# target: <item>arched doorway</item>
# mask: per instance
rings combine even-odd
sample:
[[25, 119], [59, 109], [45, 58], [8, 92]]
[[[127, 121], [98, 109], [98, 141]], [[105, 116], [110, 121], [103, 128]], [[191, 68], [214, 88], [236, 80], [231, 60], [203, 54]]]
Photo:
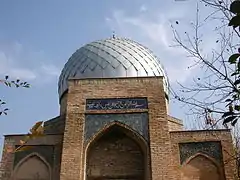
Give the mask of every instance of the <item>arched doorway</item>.
[[87, 176], [87, 180], [110, 180], [114, 179], [123, 180], [144, 180], [146, 175], [146, 150], [143, 148], [145, 145], [140, 139], [136, 140], [136, 134], [132, 131], [120, 125], [115, 124], [111, 126], [97, 137], [94, 140], [90, 145], [87, 150], [87, 160], [86, 158], [87, 165], [86, 170]]
[[42, 157], [36, 154], [33, 154], [28, 156], [21, 161], [19, 163], [16, 167], [15, 171], [14, 172], [14, 180], [51, 180], [50, 169], [50, 167]]
[[197, 154], [197, 155], [191, 158], [187, 161], [185, 165], [184, 164], [181, 170], [182, 176], [182, 178], [180, 179], [187, 180], [210, 180], [208, 179], [215, 180], [223, 180], [224, 178], [224, 177], [216, 163], [210, 158], [202, 154]]

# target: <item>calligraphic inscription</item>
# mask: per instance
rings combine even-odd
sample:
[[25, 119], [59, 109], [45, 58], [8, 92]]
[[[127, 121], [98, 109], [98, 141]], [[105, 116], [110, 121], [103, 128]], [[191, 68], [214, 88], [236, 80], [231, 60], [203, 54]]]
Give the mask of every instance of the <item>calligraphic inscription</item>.
[[148, 113], [126, 113], [122, 114], [86, 114], [85, 117], [85, 131], [84, 133], [85, 141], [89, 140], [92, 136], [98, 132], [107, 125], [113, 122], [119, 122], [124, 124], [128, 126], [144, 137], [147, 141], [148, 139]]
[[86, 102], [86, 110], [106, 110], [127, 109], [148, 109], [148, 107], [147, 98], [112, 98], [110, 99], [87, 99]]
[[200, 153], [208, 155], [210, 157], [211, 157], [220, 163], [222, 163], [223, 162], [222, 151], [221, 143], [218, 141], [212, 141], [208, 142], [199, 142], [181, 143], [179, 144], [180, 156], [180, 160], [181, 164], [186, 161], [186, 160], [192, 156], [193, 156], [198, 153]]

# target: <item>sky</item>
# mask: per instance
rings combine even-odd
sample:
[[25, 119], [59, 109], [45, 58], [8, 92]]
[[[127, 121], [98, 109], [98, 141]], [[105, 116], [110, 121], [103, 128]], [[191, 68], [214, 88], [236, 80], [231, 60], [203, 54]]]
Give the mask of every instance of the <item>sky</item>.
[[[59, 105], [57, 87], [58, 77], [64, 65], [72, 54], [83, 45], [92, 41], [107, 38], [112, 36], [113, 30], [117, 36], [130, 38], [150, 48], [159, 58], [166, 70], [172, 87], [178, 88], [176, 82], [187, 83], [196, 71], [187, 68], [191, 62], [186, 56], [182, 50], [170, 46], [174, 43], [171, 27], [177, 20], [180, 24], [179, 31], [183, 31], [189, 28], [188, 25], [190, 21], [194, 19], [196, 3], [192, 0], [183, 1], [165, 0], [153, 0], [149, 1], [141, 0], [103, 0], [105, 1], [81, 0], [44, 0], [38, 1], [26, 0], [22, 1], [12, 0], [2, 0], [0, 4], [0, 78], [8, 75], [12, 78], [20, 78], [25, 81], [28, 81], [31, 85], [31, 89], [19, 89], [0, 86], [0, 92], [1, 98], [7, 102], [7, 106], [10, 110], [8, 116], [0, 116], [0, 148], [2, 150], [3, 134], [11, 134], [26, 133], [29, 129], [36, 121], [47, 120], [59, 115]], [[170, 102], [170, 114], [179, 118], [185, 119], [185, 111], [178, 103]], [[207, 42], [206, 47], [213, 45]], [[212, 37], [210, 33], [206, 37]]]

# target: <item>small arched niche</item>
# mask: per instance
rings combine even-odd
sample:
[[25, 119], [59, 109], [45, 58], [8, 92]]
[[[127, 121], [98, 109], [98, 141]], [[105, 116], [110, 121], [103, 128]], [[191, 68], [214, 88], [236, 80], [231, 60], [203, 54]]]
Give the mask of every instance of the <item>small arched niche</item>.
[[188, 159], [184, 165], [182, 166], [181, 171], [182, 180], [223, 180], [225, 179], [221, 170], [215, 161], [211, 158], [203, 154], [198, 154]]
[[51, 180], [50, 166], [49, 165], [40, 155], [36, 154], [31, 154], [20, 161], [16, 167], [14, 173], [14, 180]]
[[125, 127], [118, 123], [115, 123], [109, 127], [104, 129], [101, 133], [97, 135], [89, 145], [86, 152], [87, 153], [86, 162], [86, 170], [87, 176], [86, 180], [107, 180], [118, 179], [125, 180], [123, 179], [134, 180], [145, 180], [146, 176], [147, 162], [147, 155], [146, 145], [143, 139], [136, 133], [132, 130]]

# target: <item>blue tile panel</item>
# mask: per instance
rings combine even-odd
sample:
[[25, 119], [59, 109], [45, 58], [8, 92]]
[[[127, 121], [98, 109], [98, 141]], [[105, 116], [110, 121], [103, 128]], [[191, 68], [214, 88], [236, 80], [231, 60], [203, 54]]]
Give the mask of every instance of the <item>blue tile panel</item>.
[[202, 153], [214, 159], [220, 163], [224, 162], [223, 161], [222, 152], [221, 142], [217, 141], [211, 141], [207, 142], [197, 142], [181, 143], [179, 144], [180, 156], [180, 160], [181, 164], [185, 162], [186, 160], [192, 156], [193, 156], [198, 153]]
[[85, 117], [85, 131], [84, 135], [85, 137], [85, 141], [87, 141], [98, 132], [106, 126], [111, 123], [116, 121], [124, 124], [128, 126], [134, 130], [142, 136], [147, 140], [149, 139], [148, 132], [148, 113], [129, 113], [125, 114], [86, 114]]

